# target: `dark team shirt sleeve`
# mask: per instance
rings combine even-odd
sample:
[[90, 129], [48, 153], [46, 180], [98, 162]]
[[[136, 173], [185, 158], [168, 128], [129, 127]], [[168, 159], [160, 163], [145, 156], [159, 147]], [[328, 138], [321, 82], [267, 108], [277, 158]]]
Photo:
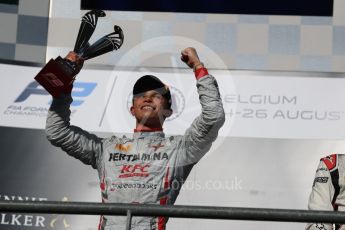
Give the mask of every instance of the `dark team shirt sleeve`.
[[71, 112], [69, 108], [72, 101], [71, 95], [63, 95], [58, 98], [54, 98], [51, 106], [48, 112], [46, 123], [46, 130], [45, 128], [47, 139], [55, 146], [60, 147], [66, 152], [70, 155], [80, 160], [84, 163], [90, 165], [94, 168], [97, 168], [98, 159], [100, 156], [102, 149], [102, 139], [78, 127], [70, 125], [70, 116]]

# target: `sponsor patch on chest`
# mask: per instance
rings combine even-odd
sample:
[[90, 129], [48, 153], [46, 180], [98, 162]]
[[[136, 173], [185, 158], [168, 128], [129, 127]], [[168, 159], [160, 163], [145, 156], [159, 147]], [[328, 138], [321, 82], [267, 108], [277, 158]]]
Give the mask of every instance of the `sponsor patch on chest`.
[[151, 161], [155, 161], [168, 160], [169, 158], [168, 154], [164, 152], [156, 152], [149, 154], [147, 153], [129, 154], [118, 152], [114, 152], [116, 153], [109, 153], [109, 156], [108, 161], [111, 162], [116, 162], [120, 161], [129, 162], [142, 161], [140, 162]]

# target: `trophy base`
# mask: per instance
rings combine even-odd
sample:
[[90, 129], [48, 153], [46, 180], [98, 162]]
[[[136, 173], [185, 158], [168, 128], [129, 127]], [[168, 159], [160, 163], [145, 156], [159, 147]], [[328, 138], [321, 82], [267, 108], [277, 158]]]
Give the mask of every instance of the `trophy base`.
[[67, 61], [59, 56], [55, 60], [53, 59], [50, 60], [36, 76], [34, 79], [54, 97], [57, 97], [67, 90], [74, 81], [75, 72], [72, 66], [66, 62]]

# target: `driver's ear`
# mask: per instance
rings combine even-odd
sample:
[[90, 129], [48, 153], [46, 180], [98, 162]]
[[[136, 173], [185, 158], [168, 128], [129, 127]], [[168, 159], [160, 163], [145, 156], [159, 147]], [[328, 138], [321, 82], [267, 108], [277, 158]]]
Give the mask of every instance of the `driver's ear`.
[[131, 116], [135, 116], [134, 107], [132, 105], [130, 108], [130, 113], [133, 115]]

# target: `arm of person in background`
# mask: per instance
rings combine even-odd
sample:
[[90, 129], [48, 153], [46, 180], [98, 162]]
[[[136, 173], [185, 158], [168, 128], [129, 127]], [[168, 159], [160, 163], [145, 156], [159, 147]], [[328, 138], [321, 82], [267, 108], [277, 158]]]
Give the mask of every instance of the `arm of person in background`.
[[197, 81], [196, 82], [197, 89], [201, 106], [201, 114], [197, 117], [186, 131], [184, 135], [184, 139], [182, 149], [184, 147], [186, 154], [179, 155], [181, 163], [188, 164], [193, 164], [200, 160], [203, 155], [210, 149], [213, 141], [217, 138], [219, 129], [221, 128], [225, 121], [225, 115], [216, 79], [210, 75], [199, 58], [195, 49], [190, 47], [185, 49], [181, 53], [181, 60], [194, 70], [195, 76]]
[[[91, 165], [96, 169], [97, 160], [102, 148], [102, 139], [85, 131], [78, 127], [70, 125], [70, 105], [73, 100], [71, 96], [73, 86], [72, 84], [63, 94], [58, 97], [53, 98], [53, 101], [49, 109], [46, 121], [46, 129], [45, 129], [48, 140], [55, 146], [60, 147], [70, 155], [82, 161], [83, 163]], [[69, 52], [65, 59], [75, 63], [77, 68], [77, 72], [79, 72], [83, 65], [83, 59], [73, 52]]]
[[[337, 170], [336, 162], [332, 164], [326, 157], [321, 159], [315, 175], [312, 191], [309, 198], [308, 207], [309, 210], [317, 210], [334, 211], [335, 194], [335, 190], [334, 186], [332, 182], [332, 178], [330, 170]], [[333, 224], [317, 223], [309, 223], [306, 227], [307, 230], [333, 230]], [[336, 156], [337, 155], [331, 155]]]

